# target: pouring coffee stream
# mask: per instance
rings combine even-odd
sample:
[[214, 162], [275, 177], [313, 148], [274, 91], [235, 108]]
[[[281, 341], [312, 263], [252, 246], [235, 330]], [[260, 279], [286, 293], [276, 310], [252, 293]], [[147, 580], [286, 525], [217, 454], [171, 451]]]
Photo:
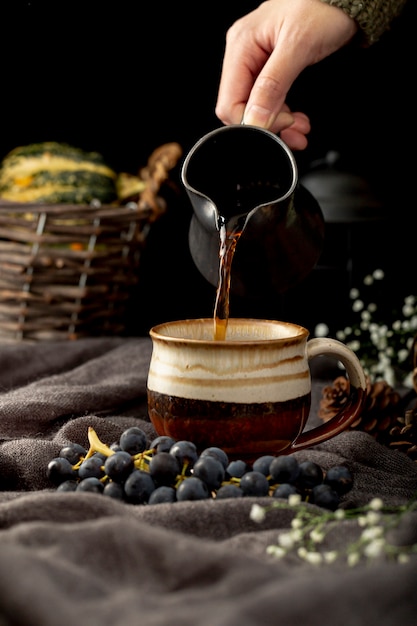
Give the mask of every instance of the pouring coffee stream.
[[239, 220], [235, 221], [234, 226], [230, 226], [233, 222], [227, 222], [222, 215], [219, 221], [220, 248], [219, 253], [219, 272], [214, 311], [214, 340], [224, 340], [226, 336], [227, 326], [229, 315], [229, 305], [231, 277], [232, 262], [237, 243], [243, 231], [244, 226], [240, 226]]
[[253, 126], [233, 125], [219, 128], [202, 137], [189, 152], [182, 167], [182, 180], [194, 210], [189, 232], [189, 246], [192, 257], [201, 274], [217, 288], [214, 316], [214, 339], [225, 339], [229, 314], [229, 297], [232, 292], [245, 297], [263, 297], [267, 292], [283, 293], [310, 273], [321, 254], [324, 236], [324, 222], [320, 207], [308, 191], [298, 184], [298, 174], [294, 156], [282, 140], [270, 132]]

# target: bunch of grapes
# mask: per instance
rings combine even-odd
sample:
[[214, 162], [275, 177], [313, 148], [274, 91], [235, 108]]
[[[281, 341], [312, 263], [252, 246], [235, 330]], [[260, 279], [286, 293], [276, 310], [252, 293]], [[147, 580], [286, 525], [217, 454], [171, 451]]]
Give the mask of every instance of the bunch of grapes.
[[159, 436], [149, 443], [145, 432], [138, 427], [130, 427], [122, 433], [118, 441], [109, 446], [101, 442], [91, 426], [88, 431], [89, 450], [74, 442], [60, 449], [59, 455], [48, 463], [47, 476], [59, 491], [75, 491], [94, 492], [115, 498], [131, 504], [152, 504], [213, 498], [218, 499], [254, 496], [259, 497], [287, 498], [293, 493], [301, 494], [302, 500], [311, 502], [330, 510], [338, 508], [341, 496], [351, 489], [354, 478], [346, 466], [334, 466], [325, 472], [318, 464], [308, 460], [300, 463], [294, 455], [273, 456], [267, 455], [260, 456], [250, 465], [242, 460], [230, 460], [225, 452], [219, 447], [207, 447], [199, 453], [194, 443], [186, 440], [177, 441], [167, 436]]

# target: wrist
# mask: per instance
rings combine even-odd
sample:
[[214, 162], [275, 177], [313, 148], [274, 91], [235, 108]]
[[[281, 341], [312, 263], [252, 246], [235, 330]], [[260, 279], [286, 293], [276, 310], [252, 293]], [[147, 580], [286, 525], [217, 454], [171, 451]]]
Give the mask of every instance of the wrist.
[[322, 2], [339, 8], [355, 21], [362, 36], [363, 44], [370, 45], [378, 41], [383, 34], [389, 29], [392, 22], [401, 12], [407, 0], [363, 0], [361, 3], [356, 0], [321, 0]]

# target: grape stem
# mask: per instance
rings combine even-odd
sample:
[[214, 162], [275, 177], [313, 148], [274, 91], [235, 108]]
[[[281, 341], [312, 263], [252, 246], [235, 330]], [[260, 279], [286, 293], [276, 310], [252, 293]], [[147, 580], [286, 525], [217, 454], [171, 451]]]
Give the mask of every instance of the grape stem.
[[101, 442], [97, 434], [94, 429], [90, 426], [88, 429], [88, 439], [90, 446], [90, 448], [87, 454], [86, 459], [96, 452], [100, 453], [108, 457], [114, 454], [114, 451], [110, 449], [107, 445]]

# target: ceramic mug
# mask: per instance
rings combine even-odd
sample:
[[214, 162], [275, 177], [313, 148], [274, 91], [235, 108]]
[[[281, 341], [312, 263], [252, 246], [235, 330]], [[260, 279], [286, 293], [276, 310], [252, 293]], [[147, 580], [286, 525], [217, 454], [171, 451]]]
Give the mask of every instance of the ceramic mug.
[[[303, 449], [327, 440], [345, 430], [359, 415], [366, 397], [366, 378], [358, 358], [345, 344], [330, 338], [309, 338], [309, 331], [298, 324], [271, 320], [232, 318], [228, 320], [226, 340], [214, 341], [214, 319], [206, 318], [163, 323], [151, 328], [152, 352], [147, 383], [149, 417], [158, 434], [170, 436], [176, 440], [190, 440], [200, 449], [211, 446], [221, 447], [231, 458], [241, 458], [249, 461], [266, 454], [277, 455]], [[318, 355], [326, 355], [342, 363], [350, 380], [350, 395], [345, 405], [331, 420], [309, 430], [304, 430], [310, 413], [312, 381], [309, 362]]]

